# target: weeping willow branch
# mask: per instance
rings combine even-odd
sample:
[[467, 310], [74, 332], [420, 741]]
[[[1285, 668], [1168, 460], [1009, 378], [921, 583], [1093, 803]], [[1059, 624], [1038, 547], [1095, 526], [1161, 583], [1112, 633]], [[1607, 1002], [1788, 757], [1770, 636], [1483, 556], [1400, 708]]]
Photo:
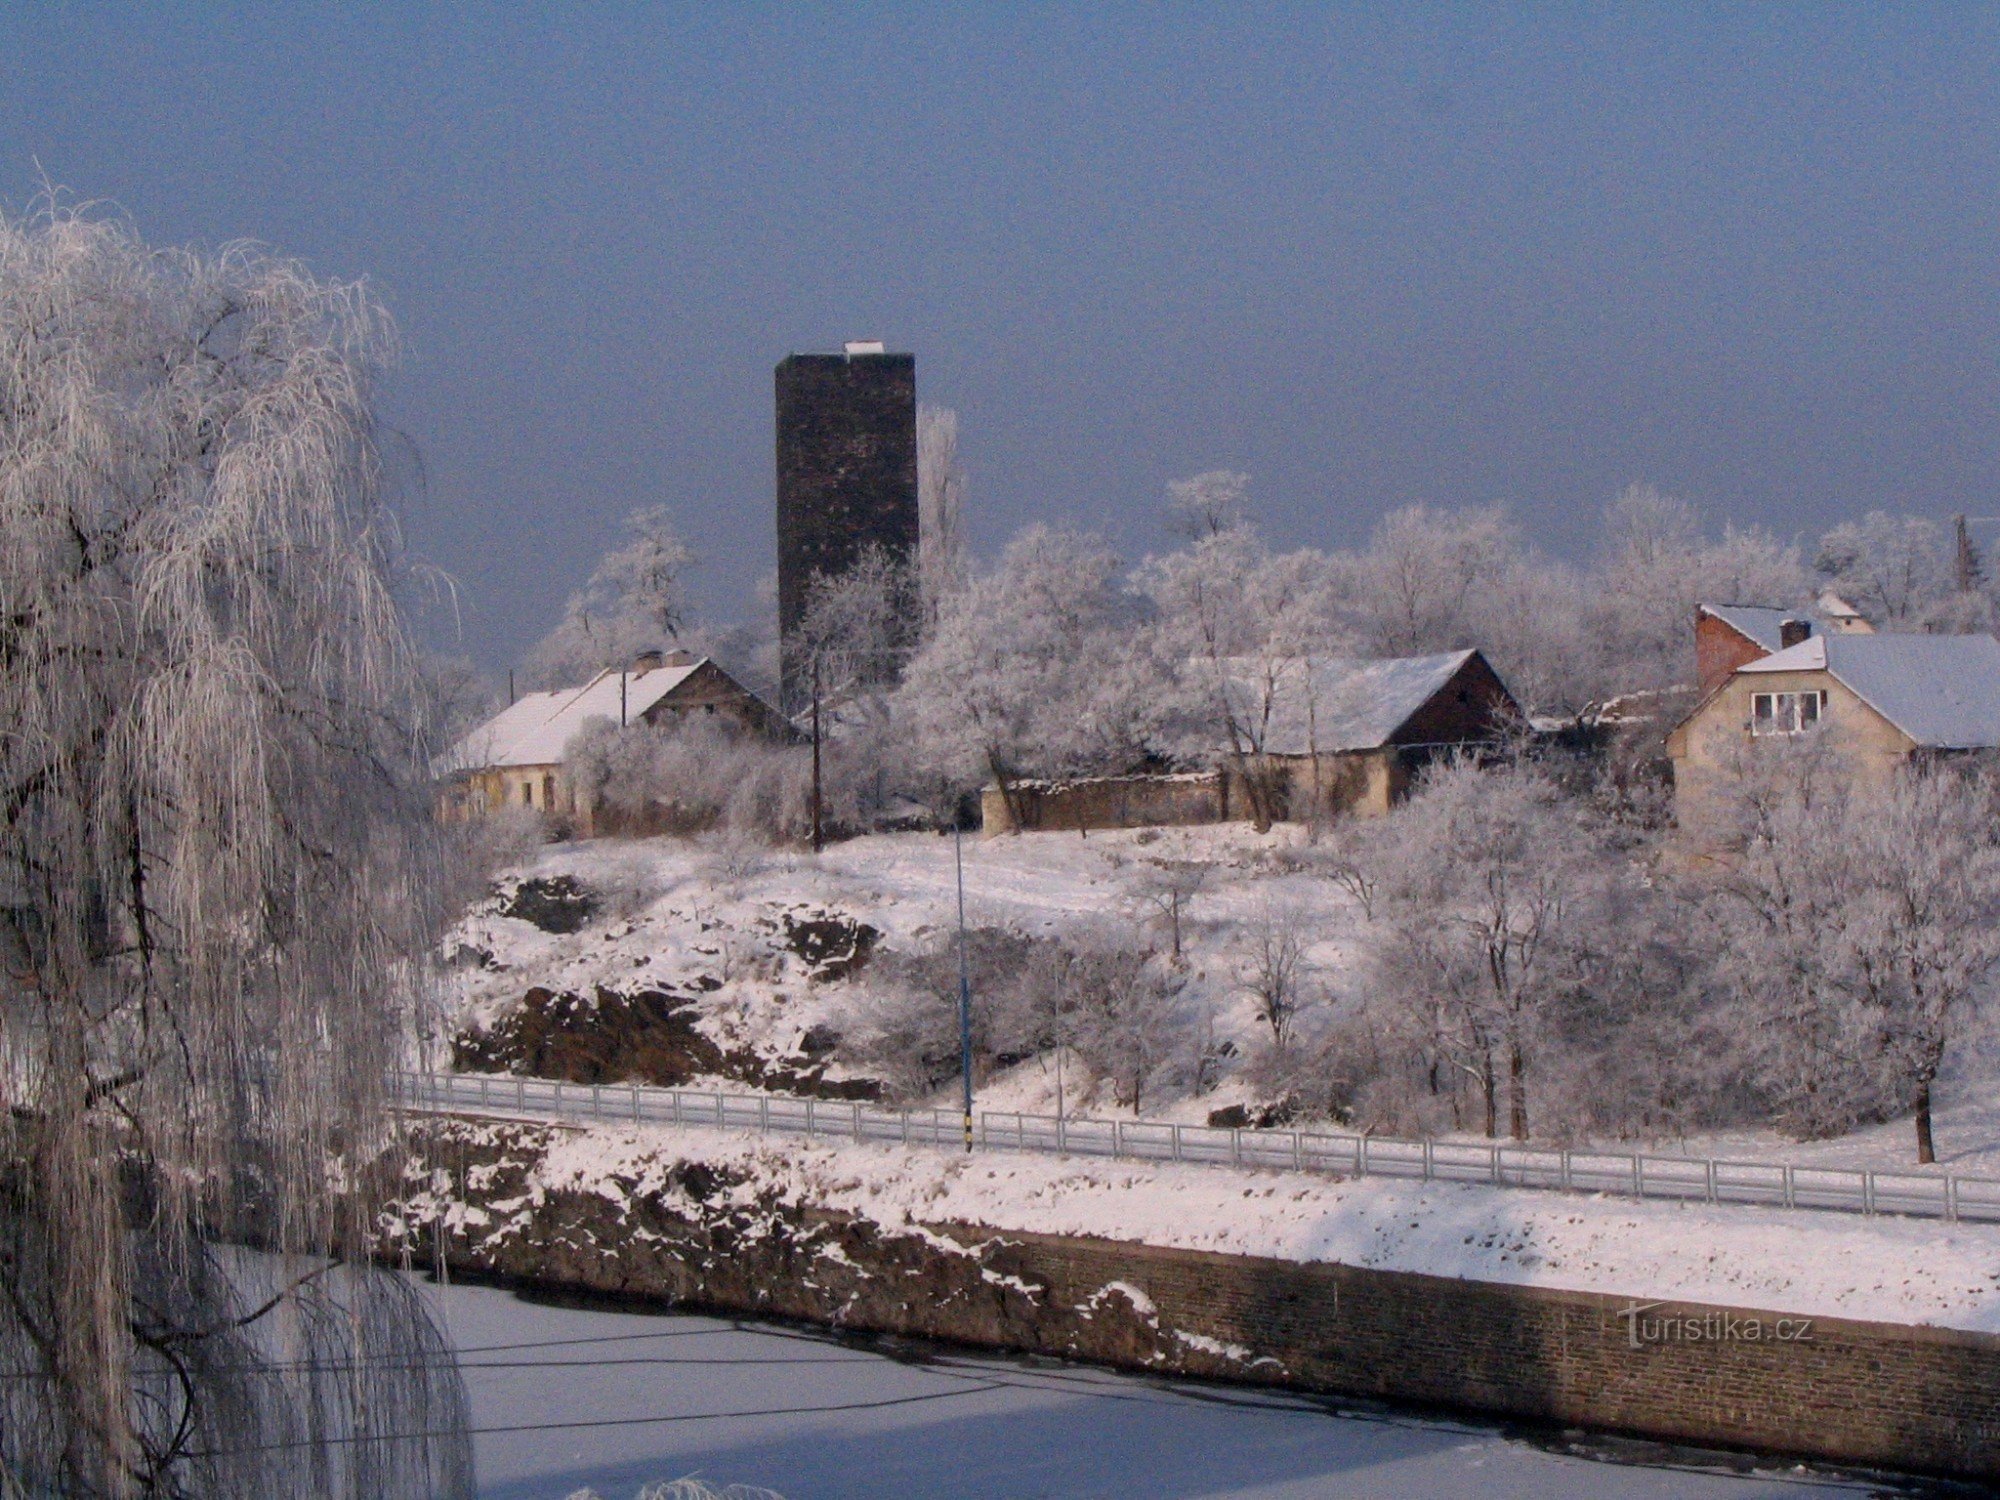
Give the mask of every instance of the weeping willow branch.
[[250, 245], [208, 253], [147, 248], [125, 225], [50, 204], [0, 225], [0, 1495], [469, 1495], [469, 1453], [457, 1370], [414, 1294], [369, 1261], [375, 1204], [354, 1164], [394, 1148], [385, 1085], [418, 1006], [439, 887], [424, 818], [416, 660], [403, 621], [371, 405], [394, 330], [365, 286], [326, 281]]

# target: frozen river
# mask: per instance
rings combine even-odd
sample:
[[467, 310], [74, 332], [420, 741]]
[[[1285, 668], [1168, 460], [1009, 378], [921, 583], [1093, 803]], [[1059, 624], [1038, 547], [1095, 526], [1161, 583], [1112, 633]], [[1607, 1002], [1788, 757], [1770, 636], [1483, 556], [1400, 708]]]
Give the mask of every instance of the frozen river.
[[[486, 1287], [428, 1288], [461, 1354], [471, 1397], [482, 1495], [498, 1500], [560, 1500], [587, 1486], [606, 1500], [629, 1500], [644, 1483], [679, 1477], [762, 1486], [795, 1500], [894, 1497], [982, 1500], [1083, 1497], [1099, 1500], [1318, 1500], [1322, 1497], [1479, 1497], [1612, 1497], [1732, 1497], [1737, 1500], [1872, 1492], [1869, 1487], [1771, 1467], [1753, 1473], [1595, 1444], [1598, 1457], [1550, 1450], [1488, 1428], [1366, 1411], [1340, 1411], [1280, 1396], [1158, 1381], [1049, 1363], [976, 1357], [924, 1348], [889, 1354], [791, 1329], [689, 1316], [553, 1307]], [[1611, 1451], [1653, 1462], [1607, 1462]]]

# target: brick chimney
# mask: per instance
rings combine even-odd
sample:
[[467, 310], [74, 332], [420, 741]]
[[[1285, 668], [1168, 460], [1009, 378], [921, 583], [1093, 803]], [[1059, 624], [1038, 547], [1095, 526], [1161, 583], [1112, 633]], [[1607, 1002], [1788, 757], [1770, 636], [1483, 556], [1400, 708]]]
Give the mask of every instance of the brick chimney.
[[1809, 620], [1797, 618], [1788, 618], [1779, 623], [1779, 636], [1781, 649], [1789, 648], [1802, 643], [1812, 635], [1812, 625]]

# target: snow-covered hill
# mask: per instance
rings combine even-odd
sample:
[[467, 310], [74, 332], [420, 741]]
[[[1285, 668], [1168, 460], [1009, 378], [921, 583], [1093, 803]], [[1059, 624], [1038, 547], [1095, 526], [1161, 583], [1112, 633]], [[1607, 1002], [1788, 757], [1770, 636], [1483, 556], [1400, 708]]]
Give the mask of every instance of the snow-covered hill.
[[[868, 1071], [842, 1059], [834, 1045], [872, 983], [871, 960], [948, 938], [956, 923], [957, 885], [952, 838], [900, 833], [835, 844], [821, 856], [670, 838], [550, 845], [502, 875], [495, 893], [460, 920], [446, 941], [458, 1065], [570, 1076], [871, 1097], [878, 1087]], [[1146, 1100], [1147, 1116], [1197, 1123], [1219, 1110], [1268, 1104], [1248, 1065], [1269, 1035], [1243, 982], [1254, 928], [1279, 910], [1305, 934], [1306, 984], [1319, 1022], [1351, 996], [1364, 917], [1353, 895], [1314, 869], [1302, 830], [1285, 824], [1262, 836], [1245, 826], [1028, 835], [963, 841], [966, 921], [1038, 936], [1096, 935], [1165, 951], [1171, 933], [1145, 887], [1163, 866], [1206, 864], [1208, 873], [1181, 920], [1189, 992], [1212, 1018], [1216, 1067], [1197, 1093], [1185, 1075]], [[1693, 1155], [1909, 1169], [1910, 1125], [1903, 1120], [1826, 1142], [1796, 1143], [1766, 1129], [1735, 1129], [1648, 1144]], [[1994, 1069], [1976, 1060], [1945, 1081], [1938, 1121], [1940, 1171], [2000, 1177], [2000, 1093], [1984, 1081]], [[1059, 1074], [1051, 1051], [1008, 1066], [980, 1083], [982, 1108], [1054, 1113]], [[1112, 1101], [1067, 1051], [1066, 1106], [1073, 1112], [1111, 1113]]]

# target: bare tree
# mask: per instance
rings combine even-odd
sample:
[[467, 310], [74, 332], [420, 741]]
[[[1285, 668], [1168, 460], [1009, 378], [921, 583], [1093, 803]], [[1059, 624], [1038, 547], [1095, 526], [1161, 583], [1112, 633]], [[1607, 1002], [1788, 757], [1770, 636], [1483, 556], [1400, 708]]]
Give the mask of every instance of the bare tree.
[[1212, 870], [1208, 863], [1193, 860], [1145, 859], [1138, 862], [1131, 888], [1134, 899], [1166, 925], [1170, 936], [1170, 958], [1176, 965], [1182, 962], [1182, 922], [1186, 910], [1204, 886]]
[[1188, 1055], [1194, 1021], [1184, 1005], [1185, 978], [1155, 962], [1151, 953], [1102, 945], [1084, 950], [1077, 958], [1069, 987], [1076, 1008], [1071, 1030], [1072, 1044], [1094, 1070], [1111, 1082], [1116, 1101], [1138, 1114], [1142, 1112], [1147, 1089], [1167, 1066]]
[[1271, 1030], [1274, 1049], [1283, 1049], [1290, 1040], [1295, 1019], [1308, 1002], [1304, 968], [1304, 920], [1296, 907], [1268, 900], [1251, 921], [1240, 965], [1240, 983], [1255, 1005], [1259, 1016]]
[[[0, 1467], [8, 1493], [108, 1496], [470, 1494], [470, 1456], [456, 1369], [413, 1292], [370, 1262], [377, 1207], [366, 1160], [394, 1143], [387, 1094], [438, 921], [417, 734], [409, 719], [422, 683], [398, 608], [371, 407], [373, 370], [392, 345], [388, 321], [364, 287], [318, 281], [297, 265], [239, 245], [214, 255], [148, 249], [124, 225], [50, 208], [30, 220], [0, 220], [0, 925]], [[217, 1235], [253, 1239], [259, 1256], [219, 1248]]]

